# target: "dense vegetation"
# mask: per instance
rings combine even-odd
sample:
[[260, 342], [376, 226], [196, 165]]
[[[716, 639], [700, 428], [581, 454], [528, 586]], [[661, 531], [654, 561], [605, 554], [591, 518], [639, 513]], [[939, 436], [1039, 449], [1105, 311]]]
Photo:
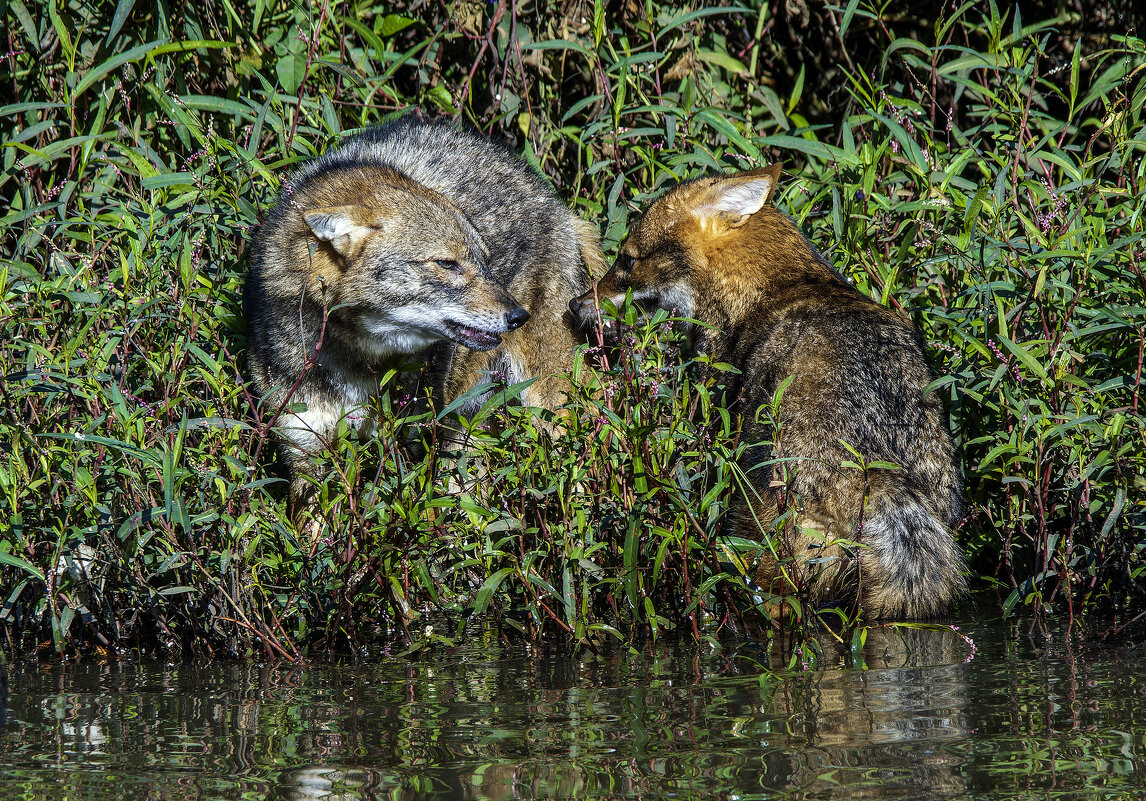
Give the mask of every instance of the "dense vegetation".
[[413, 649], [454, 634], [454, 622], [478, 616], [529, 636], [629, 638], [675, 630], [711, 637], [721, 628], [767, 630], [760, 599], [745, 580], [757, 542], [728, 539], [720, 526], [732, 494], [739, 491], [737, 423], [719, 408], [719, 385], [700, 383], [678, 354], [679, 327], [664, 318], [631, 326], [620, 351], [586, 353], [590, 380], [566, 436], [549, 441], [505, 388], [474, 421], [469, 452], [442, 460], [434, 415], [406, 406], [399, 386], [386, 394], [376, 438], [340, 442], [324, 494], [325, 538], [313, 544], [288, 525], [266, 428], [243, 377], [245, 329], [240, 300], [248, 238], [291, 165], [325, 149], [345, 133], [412, 106], [462, 119], [513, 143], [584, 217], [600, 223], [610, 254], [644, 200], [678, 178], [784, 160], [780, 204], [860, 290], [909, 314], [923, 329], [964, 459], [969, 510], [960, 532], [979, 586], [994, 585], [1009, 611], [1112, 614], [1120, 627], [1146, 609], [1146, 411], [1139, 402], [1146, 323], [1144, 263], [1146, 42], [1120, 3], [945, 4], [941, 17], [907, 2], [756, 3], [715, 8], [652, 2], [397, 2], [149, 4], [107, 0], [8, 2], [0, 116], [0, 288], [0, 621], [9, 646], [299, 656], [305, 649], [358, 648], [399, 636]]

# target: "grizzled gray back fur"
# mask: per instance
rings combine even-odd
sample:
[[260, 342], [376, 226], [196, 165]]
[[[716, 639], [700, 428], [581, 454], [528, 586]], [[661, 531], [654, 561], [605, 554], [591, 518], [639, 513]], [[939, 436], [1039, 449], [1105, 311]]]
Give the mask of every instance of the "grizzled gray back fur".
[[378, 391], [378, 372], [401, 363], [406, 355], [419, 354], [430, 364], [429, 376], [439, 402], [450, 402], [483, 381], [488, 371], [502, 372], [510, 383], [538, 378], [522, 395], [525, 403], [555, 410], [564, 399], [577, 338], [565, 304], [588, 287], [589, 268], [603, 265], [596, 230], [575, 216], [556, 196], [545, 179], [504, 146], [447, 122], [428, 122], [413, 113], [351, 137], [323, 155], [308, 161], [284, 182], [282, 193], [255, 235], [250, 272], [244, 294], [252, 378], [269, 416], [300, 403], [305, 410], [283, 412], [279, 428], [292, 481], [292, 506], [309, 503], [310, 484], [305, 477], [322, 475], [313, 460], [343, 420], [360, 429], [370, 428], [368, 399]]
[[[491, 272], [504, 285], [526, 266], [564, 262], [581, 267], [565, 277], [570, 297], [585, 290], [589, 277], [580, 261], [577, 236], [569, 208], [556, 197], [547, 181], [503, 145], [446, 122], [428, 123], [411, 114], [369, 129], [304, 165], [289, 180], [296, 188], [318, 174], [340, 168], [374, 164], [390, 167], [455, 202], [491, 246]], [[538, 236], [538, 231], [565, 236]]]

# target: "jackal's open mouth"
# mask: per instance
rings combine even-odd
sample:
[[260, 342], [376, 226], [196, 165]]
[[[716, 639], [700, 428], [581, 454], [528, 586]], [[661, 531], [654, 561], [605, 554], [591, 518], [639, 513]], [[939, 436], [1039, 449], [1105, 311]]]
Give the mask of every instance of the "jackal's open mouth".
[[452, 320], [446, 320], [445, 325], [451, 338], [456, 342], [472, 349], [481, 351], [494, 349], [502, 341], [499, 334], [464, 325]]

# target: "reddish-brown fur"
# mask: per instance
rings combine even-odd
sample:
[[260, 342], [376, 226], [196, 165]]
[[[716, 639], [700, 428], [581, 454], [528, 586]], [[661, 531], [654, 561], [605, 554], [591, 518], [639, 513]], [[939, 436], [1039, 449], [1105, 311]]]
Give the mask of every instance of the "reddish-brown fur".
[[[931, 380], [918, 332], [907, 319], [859, 294], [807, 241], [789, 219], [769, 204], [780, 171], [774, 167], [680, 184], [651, 205], [630, 232], [617, 261], [594, 289], [569, 304], [586, 317], [595, 297], [621, 302], [629, 291], [638, 302], [670, 309], [712, 327], [696, 327], [695, 348], [742, 371], [730, 399], [754, 442], [770, 434], [756, 422], [756, 409], [772, 402], [780, 383], [791, 376], [779, 406], [779, 428], [770, 449], [754, 449], [742, 465], [757, 497], [741, 498], [733, 512], [734, 527], [743, 535], [760, 537], [781, 514], [777, 478], [794, 510], [794, 525], [771, 536], [776, 554], [762, 560], [757, 581], [778, 596], [790, 596], [798, 586], [814, 604], [857, 593], [864, 609], [873, 617], [925, 617], [942, 613], [964, 588], [962, 559], [951, 532], [961, 513], [961, 479], [939, 400], [923, 391]], [[893, 462], [899, 469], [848, 467], [856, 459], [840, 440], [859, 451], [865, 462]]]

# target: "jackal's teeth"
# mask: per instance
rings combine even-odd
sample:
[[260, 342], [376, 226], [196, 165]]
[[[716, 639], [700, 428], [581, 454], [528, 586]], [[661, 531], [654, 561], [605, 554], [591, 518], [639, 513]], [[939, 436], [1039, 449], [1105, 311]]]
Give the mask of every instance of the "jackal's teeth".
[[445, 324], [449, 332], [450, 338], [456, 342], [474, 350], [489, 350], [495, 348], [501, 341], [500, 334], [465, 325], [451, 320], [446, 320]]

